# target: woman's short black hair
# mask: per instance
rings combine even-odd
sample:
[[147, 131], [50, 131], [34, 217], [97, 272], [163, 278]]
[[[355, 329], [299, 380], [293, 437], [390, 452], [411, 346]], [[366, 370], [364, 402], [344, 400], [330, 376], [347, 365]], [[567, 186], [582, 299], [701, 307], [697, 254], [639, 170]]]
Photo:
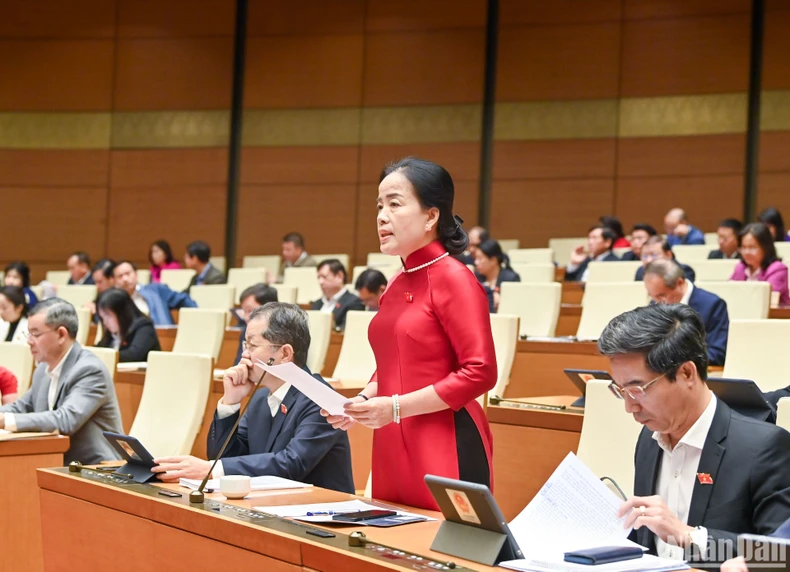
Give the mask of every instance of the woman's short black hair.
[[152, 250], [154, 246], [158, 247], [164, 252], [165, 256], [165, 263], [172, 263], [174, 259], [171, 248], [168, 242], [164, 240], [158, 240], [153, 243], [149, 249], [149, 262], [154, 265], [152, 254]]
[[23, 284], [23, 288], [30, 288], [30, 270], [28, 266], [25, 262], [21, 261], [15, 261], [8, 264], [4, 269], [4, 273], [7, 274], [11, 271], [14, 271], [18, 273], [22, 279]]
[[405, 157], [386, 166], [382, 171], [380, 178], [380, 182], [389, 175], [399, 171], [413, 186], [421, 206], [426, 209], [435, 208], [439, 209], [439, 218], [437, 226], [437, 233], [438, 239], [452, 256], [463, 253], [467, 248], [469, 239], [467, 233], [456, 220], [453, 214], [454, 192], [454, 183], [449, 173], [441, 166], [435, 163], [414, 157]]
[[480, 243], [478, 248], [487, 258], [496, 258], [500, 266], [509, 267], [509, 257], [503, 251], [499, 242], [493, 239], [489, 239]]
[[601, 225], [608, 228], [612, 230], [615, 235], [615, 240], [625, 237], [621, 221], [617, 217], [613, 216], [602, 216], [598, 219]]
[[772, 238], [776, 242], [781, 242], [786, 240], [786, 228], [781, 214], [775, 207], [768, 207], [761, 212], [758, 217], [758, 221], [764, 224], [774, 226], [776, 231], [776, 236]]
[[29, 306], [24, 291], [21, 287], [13, 286], [3, 286], [0, 290], [0, 294], [4, 295], [15, 308], [22, 306], [22, 317], [27, 317], [29, 313]]
[[[97, 310], [104, 310], [112, 312], [117, 317], [119, 328], [119, 333], [121, 340], [124, 340], [134, 320], [143, 315], [126, 291], [118, 288], [110, 288], [101, 294], [98, 299], [97, 306]], [[103, 346], [110, 346], [112, 339], [112, 335], [105, 326], [103, 337], [100, 343]]]
[[740, 233], [740, 242], [742, 243], [743, 237], [750, 234], [758, 243], [763, 251], [764, 256], [760, 266], [764, 270], [775, 261], [781, 260], [777, 255], [773, 237], [765, 224], [759, 222], [747, 224]]

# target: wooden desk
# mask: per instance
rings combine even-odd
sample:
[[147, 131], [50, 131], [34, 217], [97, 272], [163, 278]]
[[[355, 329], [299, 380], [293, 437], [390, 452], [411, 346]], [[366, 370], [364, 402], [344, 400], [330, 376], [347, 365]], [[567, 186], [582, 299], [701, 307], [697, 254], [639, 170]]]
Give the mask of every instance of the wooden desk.
[[583, 295], [583, 288], [584, 284], [580, 282], [562, 282], [562, 290], [561, 303], [564, 304], [580, 305]]
[[[219, 513], [201, 505], [197, 508], [190, 506], [186, 497], [172, 499], [149, 493], [157, 488], [146, 485], [120, 485], [106, 484], [90, 473], [74, 475], [63, 469], [38, 470], [38, 482], [40, 489], [44, 564], [47, 571], [71, 570], [75, 562], [106, 562], [119, 572], [145, 570], [241, 570], [345, 572], [352, 570], [371, 572], [413, 569], [413, 561], [404, 561], [399, 565], [368, 549], [348, 547], [347, 535], [358, 528], [331, 529], [337, 536], [331, 539], [321, 539], [305, 534], [305, 529], [289, 522], [271, 519], [266, 527], [249, 518], [236, 519], [227, 507]], [[451, 560], [460, 567], [487, 572], [495, 569], [428, 550], [441, 521], [431, 521], [390, 528], [364, 527], [368, 540], [445, 562]], [[351, 495], [316, 488], [289, 492], [255, 492], [242, 501], [227, 501], [220, 495], [205, 495], [210, 499], [246, 509], [274, 505], [340, 501], [353, 499]], [[162, 487], [185, 493], [177, 485], [166, 485]]]
[[577, 451], [583, 419], [583, 409], [569, 406], [577, 397], [571, 396], [541, 397], [514, 400], [570, 407], [565, 411], [549, 411], [538, 409], [526, 409], [508, 405], [488, 406], [487, 413], [494, 440], [494, 491], [495, 497], [506, 519], [511, 520], [528, 504], [568, 453]]
[[70, 438], [63, 436], [49, 436], [31, 439], [0, 441], [0, 472], [3, 476], [0, 491], [0, 536], [3, 540], [0, 555], [0, 572], [37, 572], [43, 570], [39, 497], [35, 471], [40, 467], [63, 466], [63, 458], [70, 445]]

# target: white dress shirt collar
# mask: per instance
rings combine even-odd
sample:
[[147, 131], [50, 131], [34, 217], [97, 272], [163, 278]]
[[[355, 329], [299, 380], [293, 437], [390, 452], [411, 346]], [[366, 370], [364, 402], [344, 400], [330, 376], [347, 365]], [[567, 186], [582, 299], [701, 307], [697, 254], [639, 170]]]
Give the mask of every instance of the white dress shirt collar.
[[50, 378], [50, 384], [48, 394], [48, 405], [50, 410], [53, 410], [55, 405], [59, 382], [63, 367], [64, 364], [74, 347], [73, 344], [55, 367], [51, 369], [48, 365], [44, 373]]
[[322, 296], [321, 300], [323, 304], [321, 310], [325, 312], [330, 312], [334, 310], [337, 304], [340, 299], [348, 290], [345, 286], [342, 289], [329, 299]]
[[680, 301], [681, 304], [688, 305], [689, 301], [694, 289], [694, 285], [690, 280], [686, 280], [687, 289], [684, 295]]
[[286, 382], [273, 393], [270, 393], [268, 397], [268, 403], [272, 417], [275, 417], [282, 402], [291, 386], [290, 382]]
[[[717, 403], [717, 397], [709, 390], [710, 400], [706, 408], [700, 416], [676, 445], [675, 448], [682, 443], [687, 446], [702, 450], [715, 415]], [[658, 431], [653, 433], [653, 437], [665, 453], [673, 450]]]

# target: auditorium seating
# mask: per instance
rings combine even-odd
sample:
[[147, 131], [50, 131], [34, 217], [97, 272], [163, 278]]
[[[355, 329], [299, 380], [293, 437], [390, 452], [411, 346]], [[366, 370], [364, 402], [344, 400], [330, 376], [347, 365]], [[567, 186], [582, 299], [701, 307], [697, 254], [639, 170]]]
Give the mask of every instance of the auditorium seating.
[[402, 265], [400, 257], [386, 254], [379, 252], [367, 253], [366, 266], [368, 267], [391, 266], [396, 266], [401, 267]]
[[111, 379], [114, 379], [119, 356], [117, 351], [113, 349], [91, 346], [85, 348], [95, 354], [104, 364], [110, 374]]
[[599, 262], [598, 262], [592, 260], [588, 266], [588, 270], [586, 283], [596, 283], [633, 282], [637, 269], [642, 266], [640, 261]]
[[519, 329], [519, 316], [499, 313], [490, 315], [492, 332], [494, 342], [498, 375], [496, 384], [489, 394], [503, 397], [508, 384], [512, 367], [515, 357], [517, 340]]
[[713, 293], [722, 298], [727, 304], [728, 315], [730, 320], [741, 319], [767, 319], [769, 314], [771, 288], [769, 282], [747, 281], [726, 281], [710, 282], [698, 281], [695, 286]]
[[320, 264], [323, 260], [334, 259], [339, 260], [347, 271], [350, 267], [350, 258], [348, 254], [316, 254], [312, 255], [317, 264]]
[[218, 360], [225, 329], [227, 311], [191, 308], [184, 308], [179, 311], [179, 324], [173, 348], [173, 353], [181, 353], [205, 355]]
[[672, 247], [672, 251], [676, 259], [691, 266], [696, 270], [696, 262], [708, 260], [708, 256], [710, 252], [718, 248], [718, 245], [705, 244], [703, 245], [676, 245]]
[[160, 282], [166, 285], [173, 290], [179, 292], [185, 291], [190, 286], [190, 282], [193, 276], [197, 273], [191, 269], [164, 269], [161, 271]]
[[57, 290], [57, 296], [62, 299], [69, 302], [76, 308], [81, 308], [94, 302], [97, 297], [97, 287], [94, 285], [60, 285]]
[[695, 271], [697, 281], [709, 282], [720, 281], [729, 281], [734, 270], [739, 261], [731, 259], [725, 260], [699, 260], [689, 264]]
[[356, 381], [365, 382], [369, 381], [376, 368], [375, 358], [368, 339], [368, 329], [370, 322], [376, 314], [375, 312], [361, 311], [349, 311], [346, 316], [346, 322], [343, 339], [337, 363], [331, 378], [346, 381]]
[[508, 254], [511, 264], [516, 263], [532, 263], [553, 264], [554, 254], [551, 248], [530, 248], [526, 249], [517, 249], [509, 251]]
[[240, 301], [239, 298], [242, 292], [250, 286], [260, 283], [266, 283], [266, 270], [262, 268], [231, 268], [227, 275], [227, 282], [228, 286], [233, 286], [235, 289], [234, 301], [237, 305]]
[[501, 285], [500, 296], [499, 313], [515, 315], [519, 316], [519, 336], [553, 336], [555, 333], [561, 306], [562, 287], [560, 283], [531, 283], [523, 282], [506, 282]]
[[296, 268], [292, 267], [284, 269], [284, 277], [283, 284], [297, 287], [297, 298], [296, 302], [299, 304], [308, 304], [313, 301], [320, 299], [322, 295], [317, 279], [317, 273], [316, 268], [312, 267], [304, 268]]
[[587, 237], [577, 237], [575, 238], [550, 238], [548, 246], [554, 253], [554, 260], [558, 266], [565, 267], [569, 262], [572, 251], [579, 246], [586, 246], [587, 242]]
[[242, 267], [247, 268], [265, 268], [272, 279], [276, 278], [280, 271], [282, 260], [280, 255], [262, 255], [260, 256], [244, 256], [242, 262]]
[[297, 303], [297, 299], [298, 287], [284, 284], [272, 284], [272, 288], [273, 286], [277, 292], [278, 297], [278, 301], [293, 304]]
[[69, 271], [46, 271], [46, 281], [51, 283], [56, 286], [63, 286], [67, 285], [69, 280], [71, 277]]
[[314, 373], [320, 373], [323, 369], [331, 336], [332, 330], [333, 314], [316, 310], [308, 310], [307, 314], [309, 325], [310, 336], [311, 340], [307, 360], [307, 366], [310, 371]]
[[84, 346], [89, 343], [88, 337], [90, 326], [92, 322], [92, 315], [89, 309], [81, 307], [75, 307], [78, 318], [78, 330], [76, 340], [79, 343]]
[[[648, 296], [643, 283], [631, 281], [618, 283], [590, 283], [586, 285], [582, 301], [582, 312], [576, 336], [581, 340], [596, 340], [611, 319], [622, 313], [647, 304]], [[601, 263], [614, 266], [626, 263], [624, 262]]]
[[234, 306], [238, 301], [236, 299], [236, 289], [231, 285], [201, 285], [199, 286], [192, 286], [189, 293], [192, 298], [200, 309], [228, 310]]
[[26, 392], [30, 386], [34, 365], [34, 361], [30, 349], [27, 344], [23, 344], [8, 342], [0, 342], [0, 365], [6, 368], [16, 376], [18, 384], [17, 394], [21, 395]]
[[209, 263], [216, 268], [225, 274], [227, 267], [226, 260], [225, 256], [211, 256], [209, 259]]
[[498, 242], [503, 252], [508, 253], [513, 250], [519, 249], [520, 245], [520, 241], [517, 239], [499, 239]]
[[763, 392], [772, 391], [790, 386], [790, 352], [788, 352], [788, 340], [790, 340], [790, 320], [772, 320], [731, 320], [729, 331], [726, 357], [724, 366], [723, 377], [729, 378], [754, 380]]
[[139, 285], [148, 285], [151, 281], [151, 274], [149, 269], [138, 269], [136, 272]]
[[549, 283], [554, 282], [556, 270], [554, 264], [538, 263], [533, 263], [515, 262], [511, 264], [512, 269], [518, 274], [521, 282], [544, 283]]

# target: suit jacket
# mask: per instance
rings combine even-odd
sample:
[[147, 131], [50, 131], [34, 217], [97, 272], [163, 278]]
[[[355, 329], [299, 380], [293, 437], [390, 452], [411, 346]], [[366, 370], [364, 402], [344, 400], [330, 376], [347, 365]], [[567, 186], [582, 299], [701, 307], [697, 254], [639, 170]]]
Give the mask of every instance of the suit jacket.
[[[79, 284], [82, 285], [95, 285], [95, 282], [91, 273], [89, 272], [86, 278]], [[69, 285], [76, 285], [77, 283], [71, 278], [70, 277], [67, 283]]]
[[688, 305], [698, 313], [702, 319], [706, 333], [707, 351], [710, 365], [724, 365], [728, 336], [729, 320], [726, 302], [715, 294], [699, 288], [695, 286], [689, 300]]
[[[211, 264], [209, 264], [204, 278], [201, 285], [210, 285], [227, 284], [227, 279], [225, 274]], [[188, 293], [190, 287], [197, 285], [198, 275], [196, 274], [190, 281], [189, 287], [183, 292]]]
[[641, 259], [635, 255], [633, 251], [630, 250], [626, 252], [621, 256], [620, 260], [625, 261], [636, 261]]
[[95, 464], [105, 460], [115, 460], [119, 458], [116, 452], [103, 435], [104, 431], [123, 433], [120, 413], [112, 377], [100, 359], [75, 341], [63, 365], [58, 385], [54, 409], [49, 411], [48, 400], [50, 380], [46, 373], [47, 364], [40, 364], [33, 373], [31, 388], [21, 397], [13, 403], [0, 407], [0, 413], [10, 412], [14, 414], [18, 432], [39, 431], [47, 432], [57, 430], [71, 439], [70, 448], [65, 455], [65, 464], [78, 460], [84, 464]]
[[[689, 281], [694, 282], [696, 277], [695, 272], [690, 266], [678, 262], [678, 263], [684, 271], [685, 277]], [[635, 281], [642, 281], [644, 278], [644, 266], [637, 268], [635, 276]]]
[[[347, 433], [332, 428], [320, 414], [320, 408], [294, 387], [290, 387], [283, 400], [280, 410], [272, 418], [268, 403], [269, 389], [262, 386], [253, 398], [225, 452], [222, 461], [225, 474], [239, 474], [251, 476], [271, 475], [309, 483], [321, 487], [349, 493], [354, 493], [350, 446]], [[238, 413], [218, 420], [216, 412], [208, 436], [207, 447], [209, 458], [215, 458], [237, 418]], [[319, 375], [313, 375], [317, 380], [324, 381]]]
[[[697, 472], [710, 475], [713, 484], [703, 484], [695, 480], [688, 516], [688, 525], [707, 527], [709, 539], [721, 543], [731, 544], [734, 552], [738, 534], [747, 533], [766, 535], [774, 532], [790, 516], [790, 471], [786, 470], [790, 463], [790, 433], [774, 425], [743, 416], [733, 411], [722, 400], [717, 400], [716, 411], [704, 445]], [[649, 496], [657, 494], [657, 481], [663, 452], [652, 436], [652, 432], [645, 427], [641, 432], [636, 446], [634, 496]], [[656, 554], [655, 536], [646, 526], [632, 532], [632, 539]], [[700, 555], [696, 554], [691, 556], [698, 560]]]
[[[8, 340], [13, 343], [25, 344], [27, 343], [28, 323], [27, 317], [21, 317], [18, 323], [11, 340]], [[11, 323], [0, 320], [0, 342], [4, 342], [7, 338]]]
[[737, 250], [734, 257], [725, 257], [723, 252], [719, 248], [710, 252], [707, 259], [736, 259], [740, 260], [741, 258], [740, 254]]
[[[588, 265], [593, 259], [587, 257], [573, 272], [566, 272], [565, 277], [565, 281], [580, 281]], [[621, 259], [619, 258], [610, 251], [602, 260], [603, 262], [620, 261]]]
[[701, 230], [692, 225], [688, 225], [689, 229], [688, 233], [685, 236], [681, 237], [674, 235], [668, 235], [666, 239], [667, 243], [671, 246], [680, 245], [702, 245], [705, 243], [704, 234]]
[[[346, 314], [351, 310], [365, 310], [365, 307], [359, 297], [347, 291], [341, 296], [333, 310], [335, 329], [343, 329], [345, 325]], [[311, 302], [310, 310], [321, 310], [323, 303], [321, 299]]]
[[197, 307], [197, 305], [185, 292], [176, 292], [170, 289], [167, 285], [159, 283], [155, 284], [152, 283], [141, 287], [139, 292], [146, 301], [149, 308], [149, 316], [155, 325], [173, 325], [174, 322], [170, 313], [171, 309], [179, 309], [185, 307]]
[[[125, 337], [122, 341], [119, 350], [119, 362], [135, 362], [146, 361], [149, 351], [160, 351], [161, 349], [157, 334], [152, 320], [145, 316], [140, 316], [133, 321]], [[97, 345], [103, 347], [111, 347], [111, 339], [107, 343], [103, 340]]]

